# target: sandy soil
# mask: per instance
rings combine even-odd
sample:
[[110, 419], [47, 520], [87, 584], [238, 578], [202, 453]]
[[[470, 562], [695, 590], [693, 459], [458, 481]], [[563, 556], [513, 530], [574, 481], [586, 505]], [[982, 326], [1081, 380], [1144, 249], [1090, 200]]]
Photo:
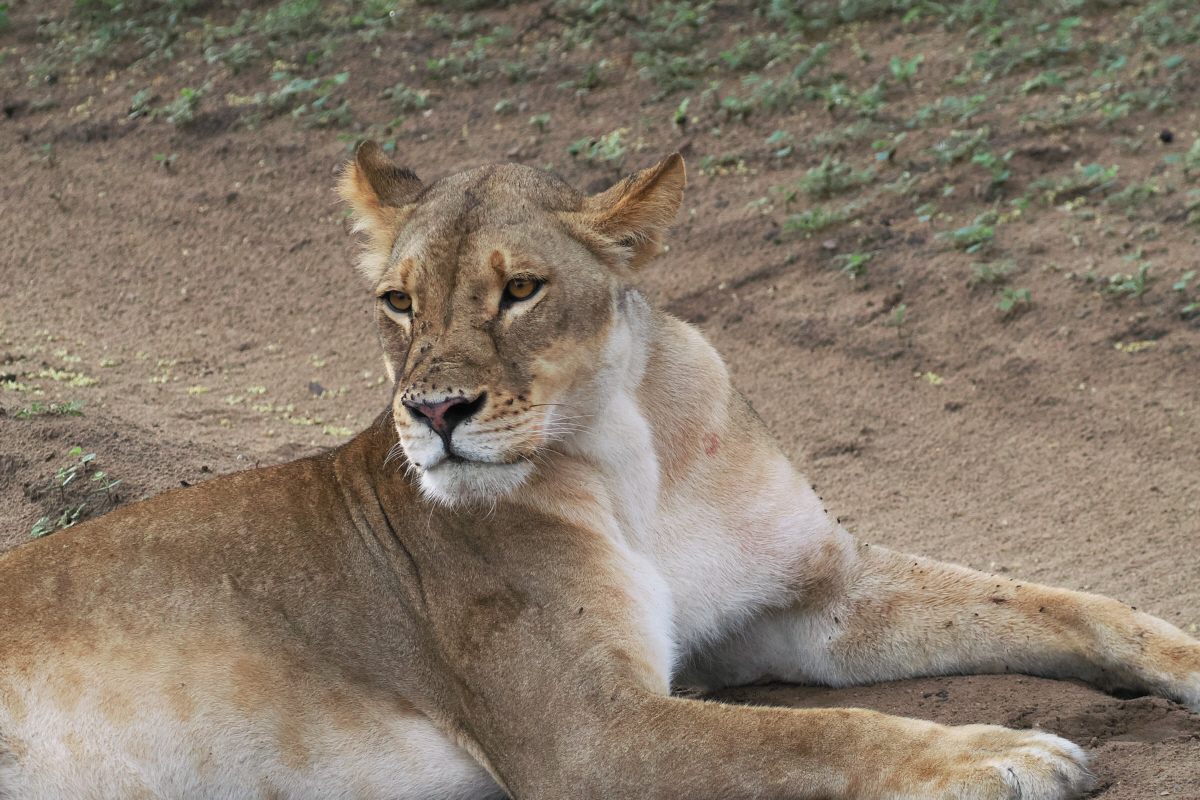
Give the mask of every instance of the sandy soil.
[[[310, 454], [341, 443], [383, 409], [389, 396], [372, 329], [368, 291], [351, 267], [356, 247], [331, 190], [335, 173], [359, 134], [394, 138], [397, 158], [427, 180], [466, 167], [508, 158], [553, 167], [576, 186], [600, 190], [617, 174], [567, 155], [570, 143], [627, 126], [626, 172], [678, 148], [688, 160], [693, 180], [667, 253], [647, 266], [638, 283], [651, 299], [699, 326], [728, 360], [736, 383], [846, 526], [869, 541], [1022, 578], [1116, 597], [1195, 633], [1200, 614], [1200, 321], [1181, 316], [1174, 284], [1197, 260], [1197, 229], [1187, 222], [1185, 178], [1130, 216], [1110, 212], [1098, 194], [1065, 211], [1048, 206], [1009, 220], [985, 254], [970, 256], [934, 238], [1045, 175], [1069, 174], [1075, 162], [1119, 163], [1122, 182], [1172, 179], [1163, 156], [1186, 152], [1195, 133], [1196, 78], [1178, 81], [1176, 109], [1162, 117], [1138, 111], [1108, 127], [1028, 125], [999, 105], [972, 118], [1012, 153], [1013, 177], [996, 199], [974, 164], [937, 164], [928, 151], [950, 127], [911, 129], [892, 162], [874, 160], [870, 138], [822, 148], [811, 142], [856, 120], [816, 103], [724, 122], [709, 112], [683, 130], [669, 122], [680, 97], [642, 105], [656, 92], [630, 60], [637, 44], [618, 36], [549, 60], [526, 83], [433, 81], [425, 63], [448, 52], [452, 42], [420, 24], [390, 28], [370, 42], [350, 35], [306, 74], [350, 73], [336, 98], [352, 103], [353, 129], [306, 129], [286, 114], [247, 126], [239, 108], [216, 99], [272, 90], [270, 61], [236, 73], [185, 48], [175, 60], [131, 63], [129, 59], [64, 67], [52, 84], [30, 67], [46, 49], [36, 16], [68, 20], [69, 3], [13, 3], [0, 66], [0, 386], [0, 549], [21, 545], [43, 518], [50, 527], [81, 502], [80, 520], [173, 486]], [[775, 686], [726, 692], [726, 700], [798, 705], [856, 705], [951, 723], [990, 722], [1055, 731], [1091, 749], [1104, 800], [1167, 796], [1200, 799], [1200, 717], [1162, 699], [1109, 697], [1084, 686], [1012, 675], [918, 680], [843, 690]], [[929, 101], [962, 68], [957, 39], [940, 28], [884, 20], [854, 28], [855, 42], [876, 56], [845, 69], [877, 73], [892, 55], [924, 53], [924, 89], [893, 89], [882, 125]], [[811, 205], [803, 196], [789, 209], [769, 187], [790, 184], [830, 153], [878, 171], [865, 211], [810, 238], [781, 231], [785, 216]], [[129, 117], [131, 96], [148, 87], [165, 99], [205, 82], [214, 84], [192, 125]], [[556, 22], [539, 5], [519, 4], [481, 16], [525, 33], [513, 52], [554, 40]], [[971, 282], [970, 261], [1014, 262], [1008, 285], [1029, 288], [1033, 302], [1011, 314], [996, 309], [998, 287]], [[398, 115], [379, 94], [402, 79], [435, 89], [439, 103], [384, 129]], [[1152, 261], [1157, 278], [1140, 302], [1099, 291], [1110, 273], [1137, 269], [1128, 255]], [[712, 53], [762, 25], [739, 6], [716, 6]], [[602, 83], [582, 98], [558, 86], [603, 58]], [[1129, 19], [1116, 12], [1084, 20], [1089, 37], [1116, 36]], [[865, 279], [848, 281], [834, 255], [873, 251]], [[62, 490], [54, 478], [75, 446], [95, 455]], [[776, 129], [795, 135], [796, 153], [777, 159], [763, 142]], [[711, 176], [697, 170], [704, 155], [742, 154]], [[945, 217], [918, 219], [911, 196], [938, 203]], [[22, 413], [82, 400], [82, 415]], [[878, 189], [906, 172], [917, 180], [905, 194]], [[516, 116], [493, 111], [502, 97], [520, 105]], [[841, 28], [835, 58], [853, 58]], [[122, 481], [106, 494], [92, 476]], [[278, 60], [303, 63], [299, 44]], [[1174, 129], [1173, 145], [1154, 136], [1160, 128]], [[1146, 140], [1134, 153], [1117, 137]], [[549, 113], [544, 132], [528, 121]]]

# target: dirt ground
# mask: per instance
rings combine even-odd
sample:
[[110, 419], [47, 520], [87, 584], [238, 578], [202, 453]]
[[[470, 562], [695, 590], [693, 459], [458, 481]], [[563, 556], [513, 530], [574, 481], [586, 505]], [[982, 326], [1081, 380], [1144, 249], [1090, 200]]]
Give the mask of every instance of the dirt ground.
[[[666, 95], [638, 63], [646, 42], [619, 28], [593, 27], [585, 44], [565, 45], [573, 23], [559, 2], [502, 4], [429, 22], [437, 8], [400, 4], [375, 28], [337, 28], [327, 3], [320, 40], [298, 34], [240, 70], [204, 57], [202, 25], [185, 26], [170, 57], [149, 58], [131, 38], [100, 57], [72, 60], [60, 44], [89, 30], [66, 3], [12, 2], [0, 49], [0, 550], [165, 489], [337, 447], [381, 411], [390, 397], [372, 328], [370, 294], [352, 267], [357, 245], [332, 190], [336, 172], [359, 137], [376, 137], [425, 180], [491, 161], [551, 165], [573, 185], [595, 191], [677, 149], [687, 158], [691, 182], [667, 252], [646, 267], [638, 282], [648, 298], [697, 325], [727, 359], [736, 383], [846, 527], [867, 541], [1034, 581], [1113, 596], [1196, 634], [1200, 613], [1200, 315], [1184, 309], [1200, 281], [1185, 286], [1199, 251], [1188, 155], [1197, 135], [1198, 76], [1171, 59], [1196, 57], [1196, 45], [1144, 42], [1134, 19], [1148, 4], [1092, 4], [1069, 34], [1097, 46], [1063, 62], [1067, 85], [1047, 92], [1021, 88], [1056, 63], [1021, 65], [989, 79], [970, 65], [980, 34], [895, 14], [804, 32], [781, 64], [758, 67], [762, 76], [781, 76], [824, 41], [831, 67], [854, 92], [865, 93], [894, 57], [924, 56], [914, 80], [890, 80], [881, 110], [865, 116], [824, 95], [739, 114], [704, 86], [761, 86], [717, 62], [694, 88]], [[986, 722], [1053, 730], [1092, 751], [1100, 798], [1200, 797], [1200, 716], [1160, 698], [1113, 698], [1082, 685], [1009, 675], [924, 679], [842, 690], [780, 686], [726, 691], [725, 700], [788, 705], [854, 705], [950, 723]], [[1105, 43], [1129, 42], [1128, 87], [1169, 85], [1171, 103], [1104, 119], [1064, 112], [1108, 90], [1094, 62]], [[310, 128], [296, 112], [259, 112], [243, 99], [280, 88], [283, 73], [313, 79], [344, 74], [323, 107], [347, 102], [348, 118]], [[779, 27], [739, 3], [704, 4], [692, 52], [718, 53]], [[488, 51], [481, 74], [447, 78], [433, 62], [466, 51], [458, 40], [498, 26], [515, 32]], [[1012, 174], [997, 184], [980, 161], [940, 158], [946, 143], [982, 128]], [[210, 83], [190, 123], [133, 113], [143, 89], [153, 107]], [[784, 195], [824, 162], [853, 164], [858, 185]], [[908, 124], [942, 96], [988, 94], [969, 117]], [[972, 254], [943, 238], [991, 210], [996, 234]], [[609, 161], [567, 153], [572, 143], [621, 130], [626, 153]], [[815, 207], [847, 207], [845, 219], [806, 234], [791, 218]], [[1121, 167], [1111, 185], [1068, 186], [1093, 163]], [[239, 8], [213, 3], [192, 9], [211, 24], [232, 26]], [[430, 94], [408, 108], [382, 95], [399, 81]], [[1149, 261], [1149, 280], [1134, 292], [1109, 279]], [[1154, 187], [1126, 208], [1105, 201], [1128, 187]], [[866, 273], [852, 280], [840, 269], [865, 252]], [[507, 79], [501, 61], [529, 65], [522, 82]], [[973, 263], [1009, 273], [990, 280]]]

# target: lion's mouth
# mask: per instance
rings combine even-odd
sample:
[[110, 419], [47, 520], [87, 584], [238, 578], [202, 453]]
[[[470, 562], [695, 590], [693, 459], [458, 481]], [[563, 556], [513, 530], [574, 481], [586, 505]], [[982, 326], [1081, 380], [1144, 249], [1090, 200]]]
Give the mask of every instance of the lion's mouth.
[[523, 460], [518, 456], [510, 458], [474, 458], [462, 455], [453, 451], [447, 452], [443, 450], [438, 456], [427, 464], [423, 471], [434, 470], [451, 465], [469, 467], [495, 467], [510, 466]]
[[484, 442], [477, 442], [471, 431], [454, 430], [451, 436], [441, 436], [427, 425], [402, 424], [397, 420], [397, 431], [400, 437], [401, 446], [410, 463], [421, 473], [436, 472], [459, 472], [466, 470], [511, 466], [527, 459], [510, 443], [496, 442], [496, 437], [483, 435]]
[[486, 459], [470, 458], [454, 453], [448, 453], [435, 465], [431, 465], [431, 468], [447, 464], [467, 465], [496, 467], [509, 466], [520, 463], [524, 460], [518, 456], [507, 458]]

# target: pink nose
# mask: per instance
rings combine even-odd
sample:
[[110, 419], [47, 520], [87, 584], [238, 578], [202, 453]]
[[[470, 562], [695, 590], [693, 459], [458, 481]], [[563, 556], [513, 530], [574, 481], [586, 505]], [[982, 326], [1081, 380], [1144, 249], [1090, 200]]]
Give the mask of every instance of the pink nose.
[[403, 405], [407, 408], [415, 421], [426, 424], [448, 444], [454, 428], [482, 408], [486, 398], [486, 392], [475, 398], [455, 397], [438, 402], [427, 403], [404, 400]]

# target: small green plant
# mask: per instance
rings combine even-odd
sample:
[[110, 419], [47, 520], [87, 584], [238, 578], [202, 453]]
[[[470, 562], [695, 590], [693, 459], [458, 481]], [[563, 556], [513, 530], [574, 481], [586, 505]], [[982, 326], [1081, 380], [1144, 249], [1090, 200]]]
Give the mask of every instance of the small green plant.
[[803, 85], [816, 85], [821, 79], [824, 72], [824, 68], [828, 66], [828, 56], [831, 46], [828, 42], [822, 42], [813, 48], [807, 57], [801, 60], [793, 70], [791, 76], [793, 80]]
[[754, 109], [755, 105], [752, 100], [741, 98], [734, 94], [728, 94], [722, 100], [720, 106], [721, 111], [724, 115], [726, 121], [733, 121], [737, 120], [744, 121], [750, 116]]
[[845, 213], [827, 210], [824, 206], [819, 205], [796, 214], [788, 216], [784, 222], [783, 231], [791, 233], [799, 233], [807, 237], [827, 227], [840, 223], [845, 220]]
[[922, 127], [941, 122], [948, 121], [956, 125], [961, 125], [985, 110], [988, 97], [984, 94], [978, 94], [966, 98], [954, 96], [948, 96], [937, 102], [924, 106], [917, 110], [913, 122]]
[[303, 106], [293, 111], [292, 116], [303, 120], [304, 126], [308, 128], [343, 128], [348, 127], [354, 122], [351, 115], [349, 101], [344, 101], [338, 106], [323, 106], [322, 102], [325, 97], [312, 104], [311, 111]]
[[996, 304], [996, 308], [1006, 313], [1010, 313], [1028, 308], [1031, 301], [1031, 294], [1029, 290], [1024, 288], [1018, 288], [1004, 287], [1001, 292], [1001, 298]]
[[718, 55], [725, 62], [729, 69], [736, 71], [760, 71], [790, 53], [790, 47], [787, 41], [774, 34], [758, 35], [743, 41], [728, 51], [721, 51]]
[[579, 79], [567, 81], [559, 84], [558, 89], [575, 89], [577, 95], [585, 95], [604, 84], [600, 72], [607, 66], [607, 62], [587, 63], [582, 69], [582, 75]]
[[639, 66], [638, 75], [642, 80], [653, 82], [660, 91], [650, 99], [656, 102], [673, 93], [695, 90], [703, 84], [698, 77], [709, 69], [710, 63], [705, 56], [683, 56], [657, 51], [647, 52], [643, 51], [634, 55], [634, 63]]
[[916, 73], [920, 65], [924, 59], [923, 55], [917, 55], [913, 59], [906, 61], [894, 55], [889, 62], [889, 67], [892, 77], [897, 80], [909, 83]]
[[436, 59], [428, 59], [425, 63], [431, 80], [449, 80], [458, 79], [472, 86], [476, 85], [485, 78], [484, 63], [484, 52], [477, 39], [477, 46], [467, 51], [464, 58], [452, 55]]
[[467, 39], [484, 31], [491, 25], [487, 20], [469, 13], [463, 15], [457, 22], [449, 15], [438, 12], [430, 15], [425, 22], [425, 27], [440, 34], [445, 38], [459, 41]]
[[493, 109], [496, 114], [500, 116], [509, 116], [515, 114], [517, 110], [517, 104], [512, 98], [503, 98], [494, 105]]
[[143, 89], [135, 93], [132, 97], [130, 101], [129, 119], [134, 119], [152, 113], [150, 103], [153, 98], [153, 93], [151, 89]]
[[973, 155], [972, 163], [978, 164], [991, 172], [991, 185], [999, 186], [1006, 182], [1011, 175], [1011, 171], [1008, 168], [1008, 163], [1014, 152], [1010, 150], [1004, 156], [998, 157], [989, 151], [978, 152]]
[[263, 52], [254, 48], [251, 42], [235, 42], [227, 50], [222, 50], [214, 45], [206, 48], [204, 52], [205, 59], [210, 65], [218, 63], [224, 64], [235, 75], [259, 60]]
[[720, 154], [704, 156], [700, 161], [697, 170], [701, 175], [725, 175], [731, 171], [740, 172], [745, 170], [744, 153], [737, 151], [729, 151]]
[[827, 199], [835, 195], [846, 192], [874, 179], [874, 172], [867, 168], [858, 173], [848, 164], [842, 162], [839, 158], [826, 156], [818, 167], [807, 170], [805, 176], [798, 181], [799, 189], [810, 196], [819, 199]]
[[992, 131], [988, 125], [975, 130], [958, 131], [952, 130], [947, 137], [929, 149], [930, 153], [934, 155], [942, 163], [954, 164], [973, 157], [989, 139]]
[[153, 160], [165, 169], [170, 169], [178, 157], [177, 153], [166, 154], [158, 153], [153, 156]]
[[1183, 154], [1182, 163], [1182, 170], [1185, 177], [1190, 180], [1193, 172], [1200, 171], [1200, 138], [1198, 138], [1187, 152]]
[[888, 321], [888, 325], [896, 328], [898, 336], [901, 335], [903, 327], [908, 320], [908, 312], [906, 304], [899, 304], [893, 310]]
[[500, 66], [500, 72], [507, 78], [510, 83], [518, 83], [523, 84], [528, 82], [534, 75], [536, 71], [527, 64], [523, 62], [503, 62]]
[[325, 27], [321, 18], [322, 10], [321, 0], [285, 0], [277, 6], [269, 10], [257, 27], [258, 31], [272, 39], [284, 36], [299, 39], [321, 31]]
[[76, 505], [69, 506], [63, 510], [58, 521], [58, 526], [61, 531], [68, 528], [80, 521], [80, 516], [86, 507], [86, 503], [82, 502]]
[[1021, 91], [1026, 94], [1051, 89], [1061, 89], [1064, 85], [1064, 81], [1057, 71], [1050, 70], [1042, 72], [1036, 76], [1024, 82], [1021, 87]]
[[864, 253], [855, 253], [839, 255], [835, 257], [844, 262], [840, 270], [840, 273], [847, 276], [852, 281], [865, 276], [868, 263], [874, 254], [871, 252]]
[[982, 218], [986, 215], [979, 215], [973, 224], [952, 231], [948, 231], [938, 234], [938, 238], [949, 242], [955, 247], [965, 250], [969, 254], [977, 252], [994, 238], [994, 229], [991, 225], [983, 223]]
[[885, 87], [881, 84], [876, 84], [859, 92], [841, 82], [837, 82], [826, 86], [807, 87], [803, 94], [806, 99], [823, 101], [825, 109], [830, 115], [835, 115], [836, 110], [842, 108], [852, 108], [860, 117], [873, 118], [884, 106]]
[[856, 94], [854, 100], [856, 111], [860, 117], [873, 118], [882, 110], [885, 105], [884, 99], [887, 87], [882, 83], [878, 83]]
[[1159, 187], [1151, 181], [1144, 184], [1131, 183], [1119, 192], [1105, 199], [1104, 206], [1112, 211], [1132, 216], [1137, 210], [1157, 196], [1160, 192]]
[[1150, 262], [1143, 262], [1139, 267], [1136, 273], [1129, 274], [1123, 273], [1117, 273], [1111, 276], [1105, 291], [1111, 296], [1119, 297], [1130, 296], [1138, 299], [1139, 303], [1148, 290], [1151, 279], [1149, 275]]
[[[1172, 287], [1173, 291], [1181, 294], [1188, 289], [1189, 282], [1195, 278], [1197, 274], [1197, 270], [1190, 270], [1181, 276], [1179, 280]], [[1185, 304], [1180, 310], [1180, 314], [1185, 317], [1197, 311], [1200, 311], [1200, 302], [1194, 301]]]
[[1144, 10], [1132, 19], [1132, 23], [1140, 33], [1141, 37], [1160, 48], [1195, 43], [1200, 37], [1200, 26], [1194, 18], [1190, 24], [1185, 24], [1172, 12], [1189, 8], [1188, 4], [1174, 0], [1157, 0], [1143, 6]]
[[633, 31], [640, 45], [650, 50], [658, 50], [672, 52], [689, 52], [698, 44], [702, 36], [707, 19], [705, 12], [708, 6], [686, 2], [666, 2], [650, 4], [651, 13], [644, 19], [640, 28]]
[[799, 95], [795, 82], [788, 79], [779, 80], [771, 79], [750, 81], [744, 78], [744, 84], [752, 86], [751, 99], [765, 111], [784, 112], [790, 110]]
[[980, 283], [988, 283], [994, 285], [1003, 283], [1009, 274], [1016, 270], [1016, 262], [1007, 259], [999, 262], [972, 262], [969, 266], [973, 273], [972, 277], [968, 281], [968, 287], [973, 288]]
[[598, 138], [586, 138], [578, 140], [568, 148], [568, 153], [574, 158], [582, 156], [587, 162], [589, 166], [606, 166], [617, 172], [621, 170], [627, 150], [622, 137], [629, 132], [625, 127], [613, 131]]
[[58, 488], [61, 500], [65, 501], [65, 489], [77, 476], [81, 469], [95, 458], [96, 454], [83, 455], [81, 446], [76, 446], [68, 451], [68, 456], [74, 459], [59, 467], [54, 479], [54, 486]]
[[1040, 179], [1029, 184], [1029, 189], [1036, 191], [1044, 191], [1046, 201], [1052, 204], [1058, 201], [1085, 195], [1091, 195], [1106, 191], [1117, 183], [1119, 164], [1106, 167], [1098, 163], [1092, 163], [1085, 167], [1077, 162], [1071, 175], [1058, 178], [1050, 177]]
[[94, 493], [104, 493], [111, 506], [115, 506], [117, 501], [117, 496], [113, 490], [123, 481], [119, 480], [111, 480], [105, 472], [101, 471], [97, 471], [92, 478], [92, 482], [97, 483], [99, 488], [96, 489]]
[[34, 400], [29, 406], [19, 409], [13, 414], [16, 419], [28, 420], [31, 416], [49, 415], [62, 415], [81, 416], [85, 403], [81, 401], [72, 401], [65, 404], [51, 404], [47, 406]]
[[271, 79], [278, 82], [289, 81], [279, 89], [263, 97], [261, 92], [256, 97], [256, 103], [265, 100], [268, 109], [275, 114], [290, 111], [291, 117], [303, 121], [306, 127], [314, 128], [327, 127], [345, 127], [351, 123], [348, 100], [337, 106], [330, 102], [337, 88], [345, 84], [349, 76], [348, 71], [327, 77], [306, 79], [292, 78], [288, 72], [276, 72]]
[[1175, 95], [1175, 81], [1173, 80], [1165, 84], [1152, 85], [1122, 93], [1115, 102], [1102, 107], [1108, 117], [1100, 123], [1102, 127], [1133, 111], [1144, 109], [1158, 114], [1174, 108], [1178, 105]]
[[[408, 113], [426, 110], [433, 107], [436, 97], [428, 90], [415, 90], [401, 82], [381, 93], [381, 98], [392, 100], [398, 111], [402, 113]], [[311, 90], [317, 85], [314, 83], [306, 89]]]
[[169, 123], [177, 127], [183, 126], [193, 121], [204, 96], [211, 87], [211, 84], [206, 84], [198, 89], [185, 88], [180, 90], [180, 96], [174, 101], [166, 106], [155, 110], [153, 116], [165, 116]]
[[775, 130], [764, 142], [773, 149], [773, 156], [778, 159], [784, 158], [792, 153], [794, 148], [793, 142], [794, 136], [790, 132], [783, 130]]
[[80, 521], [82, 513], [86, 507], [86, 503], [67, 505], [62, 511], [57, 522], [53, 521], [53, 516], [41, 517], [31, 531], [32, 538], [40, 538], [58, 530], [64, 530], [76, 524]]
[[799, 192], [795, 187], [781, 186], [772, 186], [768, 188], [772, 191], [781, 194], [786, 209], [790, 209], [791, 204], [795, 201], [798, 196]]
[[[80, 477], [85, 474], [96, 457], [95, 453], [84, 454], [81, 445], [68, 449], [66, 461], [59, 465], [49, 485], [39, 489], [33, 496], [35, 500], [41, 492], [57, 490], [58, 503], [62, 505], [52, 513], [40, 518], [32, 528], [31, 534], [35, 539], [72, 526], [85, 519], [89, 504], [87, 500], [79, 500], [78, 491], [70, 491], [72, 486], [78, 486]], [[115, 491], [122, 481], [113, 479], [104, 471], [96, 471], [90, 479], [95, 488], [89, 494], [103, 494], [108, 504], [115, 507], [120, 498]], [[74, 413], [65, 410], [60, 413]]]
[[688, 121], [688, 109], [692, 98], [684, 98], [677, 107], [672, 116], [672, 124], [676, 126], [682, 130], [686, 128]]
[[530, 118], [529, 123], [532, 126], [536, 127], [540, 134], [545, 134], [552, 116], [548, 113], [546, 114], [535, 115]]

